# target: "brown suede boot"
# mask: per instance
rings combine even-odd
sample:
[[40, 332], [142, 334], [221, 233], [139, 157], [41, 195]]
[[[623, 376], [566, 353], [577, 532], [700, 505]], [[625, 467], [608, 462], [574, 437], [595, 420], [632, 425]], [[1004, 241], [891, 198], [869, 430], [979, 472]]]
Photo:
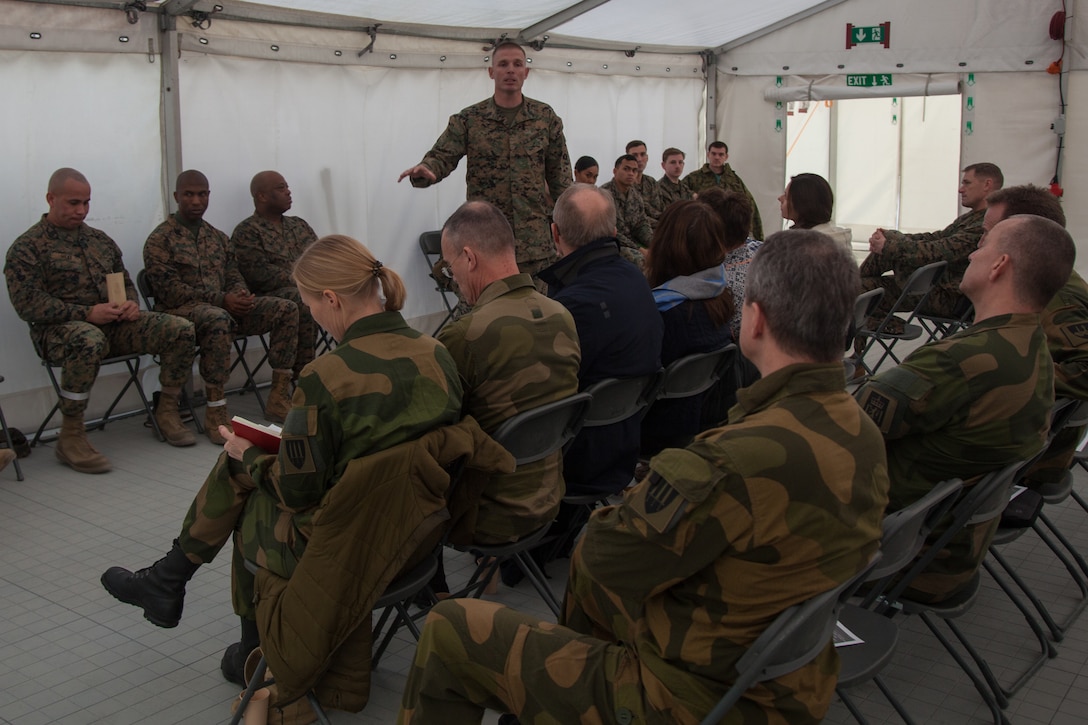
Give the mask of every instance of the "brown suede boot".
[[207, 404], [204, 424], [208, 436], [212, 443], [219, 445], [225, 444], [226, 440], [218, 431], [218, 426], [223, 425], [231, 429], [230, 420], [231, 416], [227, 408], [222, 386], [206, 385]]
[[92, 446], [87, 438], [82, 414], [69, 416], [64, 414], [59, 437], [55, 447], [55, 454], [58, 459], [78, 472], [93, 474], [104, 473], [111, 470], [111, 464], [109, 460]]
[[291, 392], [290, 387], [292, 371], [274, 370], [271, 388], [268, 400], [265, 406], [265, 418], [275, 423], [283, 423], [291, 407]]
[[158, 403], [154, 416], [159, 429], [169, 444], [178, 447], [182, 447], [195, 445], [196, 439], [192, 432], [182, 423], [178, 409], [178, 401], [180, 394], [180, 387], [163, 387], [160, 392]]

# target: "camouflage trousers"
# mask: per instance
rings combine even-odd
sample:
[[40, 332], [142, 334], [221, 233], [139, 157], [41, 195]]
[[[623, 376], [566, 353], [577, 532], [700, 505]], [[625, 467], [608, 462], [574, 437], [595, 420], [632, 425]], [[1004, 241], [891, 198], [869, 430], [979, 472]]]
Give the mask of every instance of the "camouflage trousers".
[[254, 574], [245, 567], [246, 560], [283, 578], [290, 578], [298, 564], [312, 531], [311, 512], [292, 512], [282, 509], [276, 499], [260, 489], [240, 465], [223, 453], [197, 493], [184, 520], [178, 540], [181, 548], [194, 562], [203, 564], [212, 561], [229, 539], [234, 537], [234, 549], [232, 563], [232, 604], [237, 615], [255, 620], [254, 593]]
[[1085, 427], [1064, 428], [1057, 434], [1045, 453], [1024, 475], [1025, 485], [1032, 488], [1037, 488], [1043, 484], [1049, 483], [1053, 484], [1060, 483], [1066, 472], [1073, 463], [1078, 444], [1085, 433]]
[[314, 359], [318, 337], [318, 329], [308, 306], [303, 303], [297, 287], [288, 287], [271, 291], [267, 295], [294, 302], [298, 310], [298, 334], [293, 371], [296, 377], [303, 367]]
[[141, 311], [137, 320], [116, 322], [100, 326], [88, 322], [78, 321], [52, 325], [34, 333], [48, 361], [61, 364], [61, 389], [83, 398], [76, 400], [61, 396], [60, 409], [63, 415], [79, 415], [87, 408], [87, 397], [97, 377], [103, 359], [121, 354], [138, 353], [159, 355], [161, 363], [159, 379], [163, 387], [179, 387], [187, 381], [195, 353], [193, 325], [183, 318], [161, 313]]
[[495, 603], [470, 599], [441, 601], [428, 616], [405, 689], [398, 723], [480, 723], [485, 709], [515, 713], [523, 725], [631, 723], [646, 723], [638, 663], [624, 648], [552, 623], [544, 622]]
[[298, 345], [298, 308], [293, 302], [275, 297], [256, 297], [254, 308], [243, 319], [235, 318], [224, 308], [209, 304], [200, 303], [169, 311], [189, 319], [196, 328], [196, 341], [200, 351], [199, 367], [201, 376], [206, 383], [223, 387], [228, 381], [231, 362], [232, 342], [236, 334], [255, 335], [270, 333], [268, 360], [273, 370], [291, 370], [294, 366], [296, 349]]
[[[903, 593], [907, 598], [926, 603], [938, 603], [953, 597], [966, 587], [980, 567], [1000, 522], [999, 517], [988, 522], [967, 526], [955, 535], [924, 571], [915, 578]], [[939, 537], [947, 528], [939, 524], [928, 537], [932, 541]], [[919, 555], [920, 557], [928, 548], [928, 544]]]
[[[862, 293], [882, 287], [885, 291], [876, 311], [867, 326], [874, 329], [887, 315], [902, 293], [902, 288], [918, 266], [910, 261], [890, 258], [886, 255], [870, 254], [860, 266]], [[928, 315], [947, 317], [956, 316], [957, 307], [964, 298], [959, 289], [960, 277], [950, 278], [943, 275], [933, 289], [921, 311]], [[910, 312], [917, 303], [917, 299], [908, 299], [895, 311]], [[890, 270], [894, 275], [885, 275]]]

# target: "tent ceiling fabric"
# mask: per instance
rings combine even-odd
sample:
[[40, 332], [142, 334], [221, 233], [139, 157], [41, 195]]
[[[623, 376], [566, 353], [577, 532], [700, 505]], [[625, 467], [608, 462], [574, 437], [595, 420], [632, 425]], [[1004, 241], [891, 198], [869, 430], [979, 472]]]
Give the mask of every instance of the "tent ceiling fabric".
[[[381, 23], [391, 32], [417, 31], [433, 37], [468, 38], [493, 38], [505, 33], [514, 38], [529, 30], [523, 40], [533, 40], [548, 34], [552, 43], [587, 48], [639, 48], [661, 52], [690, 52], [715, 48], [757, 32], [816, 7], [828, 4], [826, 0], [782, 0], [755, 4], [749, 0], [675, 0], [666, 4], [656, 0], [539, 0], [533, 3], [496, 5], [490, 0], [461, 0], [446, 4], [426, 0], [259, 0], [243, 4], [223, 2], [225, 12], [234, 17], [245, 16], [244, 5], [269, 9], [319, 13], [351, 19], [358, 25]], [[545, 22], [559, 15], [558, 25]], [[199, 2], [196, 9], [203, 9], [207, 2]], [[171, 0], [164, 8], [183, 0]]]

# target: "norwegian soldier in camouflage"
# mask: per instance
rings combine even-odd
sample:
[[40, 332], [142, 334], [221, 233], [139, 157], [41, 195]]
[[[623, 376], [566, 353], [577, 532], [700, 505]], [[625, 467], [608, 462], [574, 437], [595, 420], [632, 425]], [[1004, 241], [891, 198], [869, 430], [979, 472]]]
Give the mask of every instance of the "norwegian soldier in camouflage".
[[454, 170], [462, 157], [467, 156], [467, 198], [488, 200], [502, 210], [514, 229], [519, 270], [533, 275], [556, 258], [549, 230], [549, 218], [554, 200], [572, 183], [572, 171], [561, 120], [548, 105], [524, 96], [521, 89], [529, 73], [525, 52], [518, 44], [506, 40], [494, 49], [488, 73], [496, 85], [493, 97], [464, 109], [450, 118], [449, 125], [420, 163], [402, 173], [398, 181], [408, 176], [414, 187], [424, 188], [442, 180]]
[[[181, 423], [177, 407], [181, 386], [186, 382], [195, 352], [193, 324], [175, 316], [139, 310], [136, 293], [117, 244], [104, 233], [83, 223], [90, 205], [90, 186], [83, 173], [64, 167], [51, 175], [46, 197], [50, 210], [8, 248], [4, 270], [11, 302], [19, 317], [31, 325], [31, 335], [44, 358], [62, 367], [59, 405], [63, 418], [55, 453], [62, 462], [83, 473], [101, 473], [111, 470], [109, 460], [88, 442], [82, 418], [102, 360], [113, 355], [138, 352], [160, 355], [161, 365], [159, 375], [162, 390], [155, 418], [167, 442], [178, 447], [196, 444], [193, 434]], [[110, 301], [107, 290], [107, 274], [123, 274], [124, 302]]]
[[[515, 713], [523, 725], [554, 723], [698, 723], [731, 685], [738, 659], [780, 612], [846, 580], [866, 566], [878, 545], [889, 483], [878, 430], [843, 389], [840, 354], [858, 284], [857, 268], [845, 250], [825, 236], [808, 230], [772, 234], [751, 265], [741, 343], [764, 377], [741, 393], [727, 426], [705, 432], [686, 449], [669, 449], [652, 460], [650, 474], [617, 505], [595, 511], [573, 557], [562, 625], [541, 622], [488, 602], [457, 600], [440, 603], [429, 615], [406, 686], [398, 723], [479, 723], [485, 707]], [[729, 723], [818, 723], [830, 704], [839, 666], [831, 642], [814, 660], [797, 671], [752, 687], [740, 701]], [[819, 315], [799, 323], [817, 293], [823, 302]]]
[[[975, 306], [976, 322], [970, 328], [915, 350], [897, 367], [875, 376], [857, 393], [861, 405], [881, 429], [886, 441], [891, 488], [889, 511], [899, 510], [922, 497], [941, 481], [958, 477], [970, 486], [987, 474], [1035, 455], [1044, 444], [1054, 399], [1054, 367], [1040, 323], [1040, 313], [1069, 276], [1075, 253], [1072, 239], [1058, 224], [1038, 216], [1018, 215], [999, 223], [980, 241], [961, 282], [961, 289]], [[924, 601], [939, 602], [957, 594], [972, 578], [980, 565], [999, 519], [963, 529], [923, 573], [911, 582], [906, 595]], [[930, 535], [931, 542], [946, 530], [947, 523], [939, 524]]]
[[645, 214], [652, 230], [656, 227], [657, 222], [664, 208], [658, 184], [652, 177], [644, 173], [648, 162], [648, 154], [645, 142], [638, 140], [632, 140], [625, 146], [625, 153], [635, 157], [637, 164], [637, 172], [634, 186], [638, 190], [642, 200]]
[[708, 146], [707, 153], [708, 162], [699, 169], [687, 175], [684, 180], [695, 195], [705, 190], [716, 187], [741, 193], [748, 197], [753, 210], [750, 237], [756, 240], [763, 240], [763, 228], [758, 206], [745, 184], [728, 163], [728, 147], [724, 142], [714, 141]]
[[625, 154], [616, 159], [613, 179], [599, 187], [610, 193], [614, 200], [617, 214], [616, 223], [616, 236], [619, 241], [622, 255], [640, 267], [644, 267], [644, 254], [652, 239], [653, 233], [645, 209], [642, 198], [635, 184], [637, 172], [637, 161], [633, 155]]
[[[562, 304], [537, 293], [529, 276], [517, 272], [512, 229], [498, 208], [485, 201], [465, 202], [445, 223], [442, 240], [443, 257], [450, 260], [454, 279], [467, 301], [474, 306], [471, 312], [441, 329], [438, 337], [456, 362], [465, 392], [464, 414], [473, 416], [487, 434], [514, 415], [577, 393], [580, 353], [574, 320]], [[479, 543], [492, 544], [512, 542], [554, 520], [564, 493], [561, 452], [556, 452], [543, 460], [518, 467], [514, 473], [493, 476], [481, 496], [473, 539]]]
[[282, 298], [292, 301], [298, 308], [298, 339], [293, 368], [293, 377], [297, 379], [298, 373], [314, 358], [317, 341], [317, 328], [307, 306], [303, 304], [291, 276], [292, 267], [304, 249], [318, 238], [308, 223], [301, 218], [285, 215], [292, 205], [291, 192], [283, 176], [275, 171], [262, 171], [253, 177], [250, 188], [255, 208], [254, 214], [238, 224], [231, 235], [231, 241], [239, 268], [248, 288], [255, 294]]
[[[313, 362], [301, 374], [283, 430], [279, 454], [269, 454], [223, 426], [225, 450], [194, 499], [170, 553], [150, 567], [134, 572], [115, 566], [102, 575], [103, 586], [120, 601], [143, 608], [146, 619], [161, 627], [176, 627], [182, 612], [186, 584], [201, 564], [210, 562], [234, 533], [236, 539], [232, 572], [232, 601], [242, 620], [242, 641], [228, 648], [221, 665], [225, 678], [243, 685], [241, 670], [246, 657], [258, 644], [253, 605], [253, 574], [244, 567], [245, 559], [288, 579], [306, 546], [316, 508], [328, 490], [335, 485], [351, 461], [414, 439], [437, 427], [459, 421], [462, 392], [453, 360], [438, 342], [408, 327], [399, 311], [405, 298], [403, 283], [397, 273], [383, 267], [359, 241], [331, 235], [310, 246], [293, 269], [302, 296], [317, 320], [340, 344]], [[359, 279], [368, 281], [360, 290]]]
[[[1068, 279], [1043, 311], [1041, 323], [1055, 367], [1055, 397], [1088, 401], [1088, 283], [1073, 269]], [[988, 195], [983, 227], [986, 232], [1010, 215], [1027, 214], [1041, 216], [1065, 227], [1066, 219], [1060, 200], [1045, 188], [1029, 185], [1003, 188]], [[1024, 477], [1036, 487], [1049, 483], [1060, 483], [1065, 472], [1071, 464], [1077, 445], [1083, 436], [1084, 428], [1065, 428], [1058, 433], [1045, 454]]]
[[224, 443], [218, 427], [229, 426], [230, 417], [224, 397], [224, 388], [229, 378], [232, 342], [236, 334], [254, 335], [270, 333], [268, 360], [273, 372], [272, 386], [265, 408], [266, 419], [282, 423], [290, 406], [290, 386], [298, 339], [298, 306], [290, 300], [266, 296], [256, 296], [246, 287], [228, 237], [203, 220], [210, 194], [207, 178], [199, 171], [189, 170], [179, 174], [174, 195], [179, 210], [155, 229], [144, 243], [145, 274], [154, 291], [156, 308], [189, 319], [194, 324], [200, 352], [199, 370], [206, 387], [207, 403], [205, 423], [209, 439], [216, 444]]
[[685, 163], [685, 154], [680, 150], [674, 147], [669, 147], [663, 152], [661, 165], [665, 173], [658, 181], [658, 194], [662, 211], [673, 203], [694, 198], [694, 193], [687, 181], [681, 178]]
[[[861, 265], [862, 287], [864, 292], [881, 287], [886, 291], [867, 326], [874, 330], [886, 316], [902, 293], [902, 287], [914, 271], [923, 266], [939, 261], [946, 261], [948, 265], [924, 306], [923, 312], [944, 317], [956, 317], [963, 295], [958, 286], [968, 265], [968, 257], [975, 250], [982, 235], [987, 194], [1002, 187], [1004, 177], [996, 164], [980, 163], [965, 167], [959, 191], [961, 205], [970, 210], [944, 229], [933, 232], [908, 234], [893, 230], [877, 229], [870, 238], [870, 253]], [[916, 301], [911, 301], [908, 309], [912, 309]]]

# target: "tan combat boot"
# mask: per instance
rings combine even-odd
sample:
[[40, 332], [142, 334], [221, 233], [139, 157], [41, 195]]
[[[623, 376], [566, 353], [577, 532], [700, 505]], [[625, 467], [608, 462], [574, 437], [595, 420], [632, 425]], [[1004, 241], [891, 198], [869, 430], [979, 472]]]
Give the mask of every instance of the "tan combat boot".
[[178, 409], [178, 402], [180, 394], [180, 387], [163, 387], [160, 392], [158, 403], [154, 417], [160, 431], [170, 445], [183, 447], [195, 445], [196, 439], [192, 432], [182, 423]]
[[292, 371], [274, 370], [271, 388], [268, 400], [265, 407], [265, 418], [270, 421], [281, 424], [285, 421], [286, 416], [291, 407], [291, 392], [290, 387]]
[[111, 464], [109, 460], [92, 446], [87, 438], [82, 414], [72, 416], [64, 415], [60, 432], [55, 448], [55, 454], [58, 459], [78, 472], [95, 474], [111, 471]]
[[205, 420], [206, 433], [211, 441], [217, 445], [224, 445], [226, 440], [218, 431], [218, 426], [223, 425], [230, 429], [230, 417], [224, 397], [224, 391], [222, 386], [206, 385], [206, 392], [207, 402]]

